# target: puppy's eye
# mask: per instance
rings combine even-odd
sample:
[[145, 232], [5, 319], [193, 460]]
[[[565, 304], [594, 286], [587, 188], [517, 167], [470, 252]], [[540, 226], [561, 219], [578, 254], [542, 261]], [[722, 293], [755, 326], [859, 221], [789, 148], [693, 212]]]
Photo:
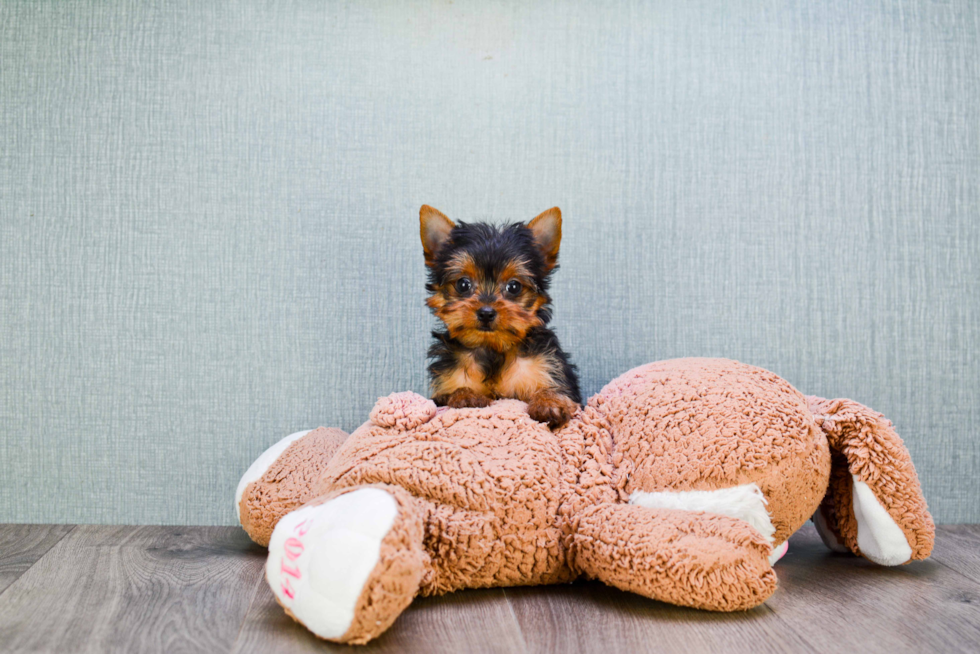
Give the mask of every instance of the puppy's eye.
[[472, 287], [472, 283], [469, 279], [464, 277], [459, 279], [455, 284], [456, 291], [461, 294], [469, 293]]
[[524, 289], [521, 283], [515, 280], [510, 280], [512, 281], [508, 282], [505, 289], [508, 294], [513, 295], [517, 295]]

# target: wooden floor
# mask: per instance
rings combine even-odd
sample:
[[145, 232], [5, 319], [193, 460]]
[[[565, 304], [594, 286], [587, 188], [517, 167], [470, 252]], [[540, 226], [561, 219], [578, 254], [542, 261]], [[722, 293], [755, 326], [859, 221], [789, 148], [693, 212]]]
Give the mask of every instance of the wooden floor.
[[781, 588], [764, 606], [741, 614], [718, 614], [674, 607], [592, 583], [547, 587], [468, 591], [415, 602], [383, 637], [364, 648], [349, 648], [320, 641], [289, 619], [275, 603], [262, 575], [264, 552], [236, 528], [0, 525], [0, 652], [70, 652], [321, 652], [347, 650], [397, 652], [721, 652], [854, 651], [863, 652], [980, 651], [980, 526], [942, 526], [932, 559], [897, 568], [880, 568], [860, 559], [828, 553], [809, 525], [792, 538], [788, 555], [776, 566]]

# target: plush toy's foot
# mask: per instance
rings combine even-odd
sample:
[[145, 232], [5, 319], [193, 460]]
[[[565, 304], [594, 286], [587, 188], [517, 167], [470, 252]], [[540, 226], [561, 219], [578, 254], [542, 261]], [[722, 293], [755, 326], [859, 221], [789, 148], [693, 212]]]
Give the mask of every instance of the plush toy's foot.
[[888, 420], [878, 413], [854, 401], [841, 399], [829, 400], [809, 396], [809, 404], [830, 445], [832, 453], [831, 475], [827, 495], [813, 519], [822, 540], [834, 551], [851, 551], [881, 565], [898, 565], [930, 556], [934, 540], [934, 525], [928, 510], [908, 451]]
[[252, 540], [262, 545], [267, 545], [273, 530], [281, 518], [313, 497], [314, 486], [335, 452], [346, 439], [348, 434], [338, 429], [321, 428], [297, 432], [281, 440], [266, 450], [248, 469], [241, 479], [236, 490], [235, 509], [241, 524]]
[[773, 565], [783, 558], [787, 552], [789, 543], [788, 541], [784, 541], [781, 545], [774, 547], [772, 553], [769, 557], [770, 565]]
[[345, 643], [364, 643], [383, 632], [409, 604], [417, 592], [428, 560], [422, 549], [422, 523], [414, 508], [411, 497], [403, 490], [386, 486], [369, 486], [315, 500], [281, 519], [272, 536], [265, 575], [277, 600], [293, 618], [322, 638]]
[[776, 589], [777, 579], [769, 560], [772, 549], [767, 539], [747, 522], [726, 516], [682, 510], [651, 508], [635, 505], [601, 505], [587, 510], [580, 516], [573, 544], [573, 565], [582, 572], [615, 587], [674, 604], [719, 611], [746, 610], [764, 602]]

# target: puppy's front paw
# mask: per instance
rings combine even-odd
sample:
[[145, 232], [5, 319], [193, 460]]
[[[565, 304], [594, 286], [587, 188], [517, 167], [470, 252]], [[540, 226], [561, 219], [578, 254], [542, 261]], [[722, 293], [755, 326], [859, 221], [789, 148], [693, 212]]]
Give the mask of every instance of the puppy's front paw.
[[556, 429], [565, 425], [578, 408], [576, 404], [564, 396], [549, 392], [535, 395], [528, 403], [527, 408], [529, 416], [536, 421], [547, 424], [552, 429]]
[[453, 408], [481, 408], [489, 406], [492, 402], [492, 399], [467, 388], [459, 388], [447, 397], [444, 398], [444, 405]]

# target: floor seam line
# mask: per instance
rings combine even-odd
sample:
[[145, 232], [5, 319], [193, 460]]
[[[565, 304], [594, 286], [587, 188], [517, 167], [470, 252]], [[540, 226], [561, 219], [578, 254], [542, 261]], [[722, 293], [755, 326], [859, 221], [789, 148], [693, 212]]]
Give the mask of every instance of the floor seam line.
[[25, 575], [40, 561], [47, 556], [49, 552], [69, 535], [74, 532], [78, 525], [73, 523], [66, 532], [46, 549], [36, 560], [5, 588], [0, 593], [0, 600], [2, 600], [4, 594], [5, 594], [20, 581], [21, 578]]
[[501, 588], [501, 591], [506, 601], [508, 609], [511, 614], [518, 631], [523, 647], [523, 652], [528, 653], [529, 651], [525, 637], [523, 632], [523, 628], [518, 619], [510, 598], [506, 591], [506, 588]]
[[980, 579], [976, 579], [970, 574], [964, 572], [944, 562], [940, 559], [935, 557], [931, 557], [935, 562], [952, 571], [971, 582], [980, 586]]

